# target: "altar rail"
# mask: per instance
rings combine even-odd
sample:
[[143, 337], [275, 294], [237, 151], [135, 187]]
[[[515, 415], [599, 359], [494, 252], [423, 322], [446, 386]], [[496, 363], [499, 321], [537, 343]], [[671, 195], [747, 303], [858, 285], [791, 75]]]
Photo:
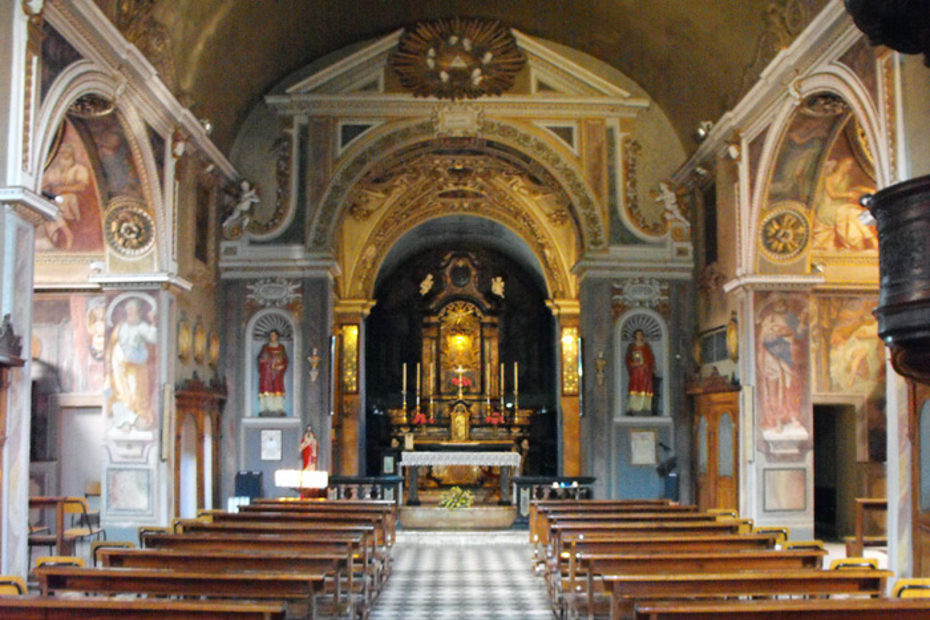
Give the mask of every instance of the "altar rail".
[[593, 488], [596, 477], [558, 477], [536, 476], [518, 476], [514, 478], [515, 496], [518, 509], [515, 524], [529, 524], [530, 503], [534, 500], [565, 499], [577, 500], [582, 499], [594, 499]]
[[399, 507], [402, 499], [402, 488], [403, 478], [399, 476], [377, 476], [373, 477], [357, 476], [330, 476], [327, 489], [327, 498], [333, 500], [351, 499], [356, 500], [383, 500], [394, 501]]

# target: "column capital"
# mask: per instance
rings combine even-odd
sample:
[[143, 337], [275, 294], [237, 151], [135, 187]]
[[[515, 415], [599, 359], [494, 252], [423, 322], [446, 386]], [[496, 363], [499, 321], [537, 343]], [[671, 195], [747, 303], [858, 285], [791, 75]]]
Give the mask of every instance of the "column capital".
[[356, 321], [360, 321], [367, 317], [377, 300], [360, 298], [358, 299], [341, 299], [335, 301], [333, 311], [337, 324], [342, 323]]
[[553, 315], [561, 321], [569, 320], [573, 318], [577, 320], [580, 315], [580, 303], [578, 299], [550, 299], [545, 302], [547, 307], [552, 311]]

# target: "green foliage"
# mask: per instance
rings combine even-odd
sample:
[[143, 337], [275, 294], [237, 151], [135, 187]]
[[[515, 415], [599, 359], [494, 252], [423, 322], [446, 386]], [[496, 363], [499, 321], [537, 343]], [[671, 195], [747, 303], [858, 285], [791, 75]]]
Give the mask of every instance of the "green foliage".
[[452, 510], [465, 507], [471, 507], [474, 501], [474, 497], [471, 491], [463, 489], [458, 486], [454, 486], [440, 496], [439, 506]]

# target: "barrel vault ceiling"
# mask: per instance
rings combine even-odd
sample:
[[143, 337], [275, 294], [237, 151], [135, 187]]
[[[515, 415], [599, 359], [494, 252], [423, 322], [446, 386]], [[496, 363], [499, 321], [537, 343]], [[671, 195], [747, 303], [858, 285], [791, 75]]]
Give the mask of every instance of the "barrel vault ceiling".
[[[618, 69], [642, 86], [671, 119], [687, 151], [697, 147], [692, 134], [699, 121], [716, 119], [750, 87], [766, 63], [799, 32], [825, 4], [824, 0], [287, 0], [95, 0], [100, 7], [164, 74], [173, 71], [165, 81], [199, 117], [210, 119], [215, 128], [214, 140], [227, 153], [239, 127], [253, 105], [275, 84], [294, 71], [351, 44], [381, 36], [423, 20], [455, 16], [474, 16], [496, 19], [527, 34], [578, 49]], [[151, 56], [168, 54], [171, 67]]]

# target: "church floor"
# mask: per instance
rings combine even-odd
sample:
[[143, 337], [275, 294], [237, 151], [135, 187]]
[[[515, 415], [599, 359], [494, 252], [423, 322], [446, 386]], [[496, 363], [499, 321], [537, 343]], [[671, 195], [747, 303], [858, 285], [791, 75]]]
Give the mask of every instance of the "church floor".
[[421, 531], [398, 531], [393, 553], [394, 568], [386, 587], [378, 599], [371, 615], [372, 620], [411, 620], [431, 618], [444, 619], [527, 619], [552, 617], [542, 580], [534, 575], [531, 565], [531, 549], [527, 541], [528, 535], [525, 531], [466, 532], [458, 531], [429, 532]]

